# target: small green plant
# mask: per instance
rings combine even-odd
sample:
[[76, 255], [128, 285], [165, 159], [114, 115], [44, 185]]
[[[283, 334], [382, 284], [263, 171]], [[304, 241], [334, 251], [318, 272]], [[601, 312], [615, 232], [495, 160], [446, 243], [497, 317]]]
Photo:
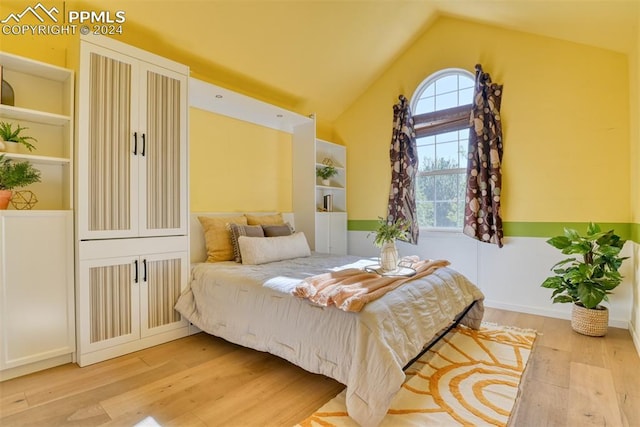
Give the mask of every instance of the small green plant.
[[15, 162], [10, 159], [5, 157], [5, 155], [0, 155], [0, 190], [12, 190], [15, 188], [24, 187], [36, 182], [40, 182], [41, 178], [40, 171], [33, 167], [31, 163], [27, 162]]
[[375, 231], [374, 245], [381, 247], [386, 243], [396, 240], [406, 240], [409, 226], [408, 222], [404, 219], [393, 222], [387, 220], [379, 216], [378, 226]]
[[316, 175], [322, 179], [329, 179], [333, 176], [334, 176], [338, 173], [337, 169], [333, 166], [332, 165], [328, 165], [323, 167], [316, 170]]
[[564, 235], [553, 237], [546, 242], [559, 250], [565, 255], [577, 255], [558, 262], [551, 268], [556, 275], [547, 278], [540, 286], [553, 290], [552, 297], [553, 303], [576, 303], [590, 309], [597, 308], [603, 300], [608, 301], [608, 294], [622, 282], [622, 277], [618, 271], [623, 261], [628, 258], [619, 256], [625, 241], [612, 230], [603, 232], [598, 224], [590, 223], [587, 230], [586, 236], [581, 236], [576, 230], [565, 228]]
[[22, 127], [17, 124], [15, 130], [11, 123], [5, 122], [0, 122], [0, 139], [4, 140], [4, 141], [16, 143], [24, 145], [29, 151], [31, 151], [36, 148], [30, 141], [38, 142], [34, 137], [21, 135], [21, 132], [28, 129], [27, 127]]

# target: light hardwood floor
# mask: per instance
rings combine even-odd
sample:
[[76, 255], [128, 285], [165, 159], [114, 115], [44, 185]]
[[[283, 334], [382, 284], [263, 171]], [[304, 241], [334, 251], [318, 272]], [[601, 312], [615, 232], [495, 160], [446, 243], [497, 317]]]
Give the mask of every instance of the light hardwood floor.
[[[343, 389], [342, 385], [325, 377], [308, 373], [277, 357], [236, 346], [214, 337], [203, 333], [83, 368], [70, 364], [0, 383], [0, 426], [132, 426], [149, 416], [161, 426], [291, 426], [303, 419]], [[573, 332], [568, 321], [487, 308], [485, 320], [496, 323], [534, 329], [540, 332], [522, 384], [522, 392], [511, 426], [640, 426], [640, 360], [627, 330], [611, 328], [605, 338], [591, 338]]]

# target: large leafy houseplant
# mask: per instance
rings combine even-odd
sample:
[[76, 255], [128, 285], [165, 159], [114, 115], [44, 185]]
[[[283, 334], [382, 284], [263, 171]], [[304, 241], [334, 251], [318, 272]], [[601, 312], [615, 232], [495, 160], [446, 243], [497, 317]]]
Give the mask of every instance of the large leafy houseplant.
[[603, 309], [600, 304], [603, 300], [608, 302], [608, 296], [622, 281], [622, 276], [618, 271], [626, 257], [619, 256], [625, 241], [612, 230], [603, 232], [598, 224], [590, 223], [585, 236], [581, 236], [575, 229], [564, 228], [564, 235], [553, 237], [546, 242], [559, 250], [564, 254], [572, 256], [555, 264], [552, 268], [555, 275], [547, 278], [540, 286], [554, 290], [551, 297], [554, 303], [574, 303], [583, 306], [588, 309]]

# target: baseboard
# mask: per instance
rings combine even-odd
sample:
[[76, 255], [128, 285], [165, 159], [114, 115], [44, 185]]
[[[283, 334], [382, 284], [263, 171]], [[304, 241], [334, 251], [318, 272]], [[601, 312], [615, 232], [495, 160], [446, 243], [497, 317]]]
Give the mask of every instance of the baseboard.
[[[561, 319], [570, 320], [571, 316], [570, 310], [566, 311], [545, 309], [537, 307], [510, 304], [489, 300], [485, 300], [483, 304], [487, 307], [500, 309], [517, 312]], [[629, 320], [615, 319], [609, 317], [609, 326], [624, 329], [629, 329]], [[638, 344], [636, 342], [636, 348], [639, 348]]]
[[632, 322], [629, 322], [629, 331], [632, 337], [633, 341], [634, 344], [638, 354], [640, 357], [640, 336], [639, 331], [634, 326]]
[[0, 382], [43, 370], [73, 362], [73, 354], [65, 354], [59, 356], [44, 360], [0, 371]]
[[189, 335], [189, 327], [185, 326], [122, 344], [87, 353], [83, 353], [79, 350], [77, 356], [77, 364], [82, 367], [127, 354], [157, 345], [185, 337]]

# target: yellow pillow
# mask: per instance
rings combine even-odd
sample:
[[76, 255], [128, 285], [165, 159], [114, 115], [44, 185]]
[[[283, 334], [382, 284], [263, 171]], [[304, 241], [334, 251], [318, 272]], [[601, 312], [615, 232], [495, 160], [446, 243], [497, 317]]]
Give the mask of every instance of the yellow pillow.
[[254, 215], [246, 214], [247, 221], [248, 225], [279, 225], [284, 224], [284, 220], [281, 213], [265, 215]]
[[233, 248], [228, 224], [233, 223], [243, 225], [247, 225], [247, 218], [244, 216], [236, 216], [232, 217], [198, 217], [203, 228], [207, 252], [207, 262], [214, 262], [234, 260]]

